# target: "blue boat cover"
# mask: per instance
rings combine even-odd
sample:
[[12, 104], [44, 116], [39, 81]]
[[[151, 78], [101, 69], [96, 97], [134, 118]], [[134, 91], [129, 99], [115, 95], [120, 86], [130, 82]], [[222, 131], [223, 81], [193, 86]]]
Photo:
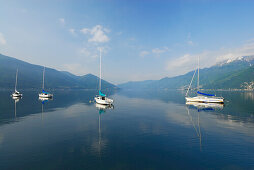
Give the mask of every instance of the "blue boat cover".
[[197, 91], [197, 93], [202, 95], [209, 96], [216, 96], [213, 94], [209, 94], [203, 93], [199, 91]]
[[99, 95], [103, 97], [105, 97], [107, 95], [103, 94], [99, 89]]
[[44, 92], [44, 88], [42, 92], [42, 93], [47, 94], [49, 93], [45, 91]]
[[42, 104], [44, 104], [49, 100], [44, 100], [43, 99]]
[[203, 111], [214, 111], [216, 109], [210, 108], [201, 108], [203, 109], [198, 109], [198, 112]]

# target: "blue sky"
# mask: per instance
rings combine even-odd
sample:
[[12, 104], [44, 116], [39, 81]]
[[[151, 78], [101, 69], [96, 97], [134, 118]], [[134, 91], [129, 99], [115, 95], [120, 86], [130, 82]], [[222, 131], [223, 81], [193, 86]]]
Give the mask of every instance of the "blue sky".
[[221, 61], [238, 57], [244, 55], [254, 55], [254, 1], [220, 0], [181, 1], [137, 0], [125, 0], [119, 1], [107, 0], [99, 1], [95, 0], [83, 1], [52, 0], [34, 1], [11, 0], [7, 1], [0, 0], [0, 53], [14, 57], [32, 63], [67, 71], [79, 75], [90, 73], [98, 75], [99, 68], [98, 48], [103, 48], [103, 78], [116, 84], [129, 81], [155, 79], [183, 74], [195, 68], [198, 55], [201, 59], [201, 67], [208, 67]]

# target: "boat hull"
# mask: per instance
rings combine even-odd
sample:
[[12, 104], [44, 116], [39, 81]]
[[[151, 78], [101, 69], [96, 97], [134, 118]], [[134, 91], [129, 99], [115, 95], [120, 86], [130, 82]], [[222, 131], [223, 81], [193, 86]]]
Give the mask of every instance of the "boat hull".
[[94, 98], [96, 102], [96, 103], [104, 105], [111, 105], [113, 102], [113, 100], [106, 97], [104, 98], [106, 99], [102, 99], [101, 97], [96, 97]]
[[39, 94], [39, 97], [42, 98], [52, 98], [54, 96], [51, 94], [46, 94], [43, 93]]
[[22, 94], [18, 94], [14, 93], [10, 96], [15, 97], [22, 97]]
[[194, 102], [209, 103], [224, 103], [224, 99], [219, 97], [210, 97], [198, 96], [196, 97], [188, 97], [184, 98], [186, 99], [186, 102]]

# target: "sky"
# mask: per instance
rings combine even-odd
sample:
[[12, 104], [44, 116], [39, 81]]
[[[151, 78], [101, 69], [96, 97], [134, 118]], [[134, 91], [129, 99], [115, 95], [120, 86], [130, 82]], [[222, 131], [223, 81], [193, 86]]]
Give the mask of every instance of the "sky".
[[197, 59], [199, 55], [201, 68], [212, 66], [219, 62], [241, 56], [254, 54], [254, 0], [239, 0], [142, 0], [34, 0], [0, 0], [0, 53], [6, 55], [35, 64], [42, 65], [64, 71], [68, 71], [76, 75], [82, 75], [90, 73], [98, 76], [99, 70], [99, 49], [102, 48], [102, 78], [116, 84], [124, 83], [130, 81], [153, 80], [185, 74], [197, 67]]

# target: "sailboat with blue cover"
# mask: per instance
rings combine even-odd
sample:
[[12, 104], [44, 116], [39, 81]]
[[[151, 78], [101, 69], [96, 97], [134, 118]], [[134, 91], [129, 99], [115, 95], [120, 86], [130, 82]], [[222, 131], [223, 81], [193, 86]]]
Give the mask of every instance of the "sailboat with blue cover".
[[[201, 92], [200, 93], [199, 84], [199, 57], [198, 60], [198, 67], [195, 71], [194, 73], [188, 89], [186, 93], [186, 98], [185, 96], [186, 102], [194, 102], [211, 103], [224, 103], [224, 98], [222, 97], [216, 97], [216, 95], [214, 94], [209, 94]], [[188, 94], [191, 87], [191, 85], [197, 71], [198, 71], [197, 82], [197, 96], [193, 97], [190, 97]]]
[[44, 66], [43, 73], [43, 78], [42, 89], [42, 93], [39, 94], [39, 98], [52, 98], [53, 96], [53, 94], [51, 94], [45, 91], [44, 88], [44, 80], [45, 72], [45, 68]]
[[113, 100], [107, 97], [106, 96], [106, 95], [101, 92], [101, 48], [100, 50], [100, 72], [99, 87], [99, 95], [95, 96], [95, 98], [94, 98], [96, 102], [96, 103], [104, 105], [111, 105], [113, 102]]

